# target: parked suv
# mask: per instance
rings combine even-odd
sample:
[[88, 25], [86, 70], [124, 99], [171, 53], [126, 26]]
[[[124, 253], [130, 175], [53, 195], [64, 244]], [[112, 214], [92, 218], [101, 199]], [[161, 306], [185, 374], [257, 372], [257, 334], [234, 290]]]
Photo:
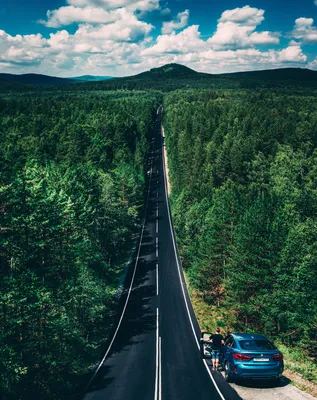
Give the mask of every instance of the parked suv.
[[226, 337], [223, 349], [222, 366], [225, 373], [225, 378], [228, 382], [240, 379], [269, 379], [279, 381], [282, 376], [284, 366], [282, 353], [278, 350], [272, 342], [268, 340], [265, 336], [257, 334], [248, 334], [234, 333]]

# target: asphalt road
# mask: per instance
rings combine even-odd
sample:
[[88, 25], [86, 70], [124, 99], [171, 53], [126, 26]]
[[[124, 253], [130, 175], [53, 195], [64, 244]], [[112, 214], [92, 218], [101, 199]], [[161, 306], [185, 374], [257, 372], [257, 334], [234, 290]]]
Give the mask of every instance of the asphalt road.
[[131, 274], [135, 273], [130, 293], [128, 289], [126, 295], [128, 299], [124, 313], [113, 343], [99, 371], [83, 399], [136, 400], [235, 400], [240, 398], [232, 388], [225, 382], [220, 373], [212, 371], [200, 357], [198, 343], [200, 331], [190, 303], [183, 275], [179, 264], [171, 226], [165, 186], [161, 129], [161, 117], [159, 112], [153, 137], [149, 165], [149, 191], [143, 232], [140, 244], [139, 253]]

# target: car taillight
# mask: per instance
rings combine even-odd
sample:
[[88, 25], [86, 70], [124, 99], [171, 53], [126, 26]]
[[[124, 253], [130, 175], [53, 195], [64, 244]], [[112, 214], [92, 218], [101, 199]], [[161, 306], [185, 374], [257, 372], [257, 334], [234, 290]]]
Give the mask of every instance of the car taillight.
[[282, 361], [283, 359], [283, 354], [279, 353], [281, 354], [276, 354], [272, 356], [272, 359], [276, 361]]
[[247, 361], [251, 360], [252, 357], [242, 354], [238, 353], [235, 353], [233, 356], [234, 359], [241, 361]]

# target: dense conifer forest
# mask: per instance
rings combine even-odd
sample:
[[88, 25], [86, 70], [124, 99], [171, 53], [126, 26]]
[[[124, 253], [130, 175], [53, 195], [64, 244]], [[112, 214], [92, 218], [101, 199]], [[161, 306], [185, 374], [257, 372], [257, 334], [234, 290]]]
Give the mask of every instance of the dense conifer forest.
[[187, 69], [167, 66], [136, 77], [110, 81], [43, 87], [11, 82], [2, 83], [0, 90], [0, 393], [5, 400], [44, 399], [62, 399], [81, 388], [104, 349], [118, 307], [118, 292], [133, 243], [139, 234], [144, 203], [145, 175], [150, 135], [159, 105], [164, 103], [164, 122], [172, 188], [171, 204], [181, 257], [190, 285], [208, 306], [226, 310], [224, 319], [218, 322], [226, 329], [258, 331], [300, 348], [314, 361], [317, 353], [317, 109], [315, 82], [309, 83], [305, 72], [281, 73], [285, 81], [274, 79], [275, 73], [212, 77]]
[[183, 261], [191, 286], [196, 289], [205, 302], [211, 306], [224, 307], [227, 311], [227, 319], [220, 321], [224, 328], [240, 331], [258, 331], [306, 349], [310, 356], [316, 356], [317, 348], [317, 246], [317, 104], [316, 97], [305, 95], [274, 91], [207, 91], [189, 90], [170, 93], [165, 98], [165, 130], [172, 189], [172, 210]]
[[35, 398], [58, 399], [76, 390], [83, 375], [86, 380], [91, 368], [101, 355], [118, 301], [116, 294], [133, 241], [138, 233], [143, 204], [144, 178], [149, 136], [160, 97], [152, 92], [116, 93], [64, 93], [43, 91], [39, 92], [5, 94], [0, 99], [0, 222], [0, 386], [5, 399]]

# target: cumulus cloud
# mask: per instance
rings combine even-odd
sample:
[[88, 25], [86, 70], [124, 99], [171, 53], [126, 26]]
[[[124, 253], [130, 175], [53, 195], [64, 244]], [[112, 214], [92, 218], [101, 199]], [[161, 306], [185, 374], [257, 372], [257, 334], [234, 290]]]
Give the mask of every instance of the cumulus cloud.
[[111, 10], [121, 8], [125, 8], [129, 10], [137, 11], [149, 11], [156, 10], [160, 8], [160, 0], [67, 0], [68, 4], [77, 7], [87, 7], [91, 6], [100, 7], [106, 10]]
[[46, 40], [39, 34], [35, 35], [26, 35], [24, 36], [20, 35], [12, 36], [8, 34], [4, 31], [0, 29], [0, 62], [4, 64], [22, 65], [36, 65], [40, 64], [43, 59], [45, 55], [45, 50], [47, 46]]
[[40, 20], [39, 22], [49, 27], [57, 28], [75, 23], [79, 24], [82, 23], [102, 24], [112, 22], [120, 15], [117, 11], [124, 10], [130, 12], [131, 14], [136, 13], [141, 17], [153, 11], [158, 11], [163, 20], [170, 14], [170, 10], [168, 8], [162, 9], [160, 7], [160, 0], [68, 0], [68, 6], [63, 6], [57, 9], [47, 11], [47, 20]]
[[279, 42], [278, 34], [266, 31], [262, 32], [255, 32], [257, 27], [264, 19], [264, 10], [248, 7], [250, 6], [244, 6], [246, 7], [229, 10], [223, 12], [221, 17], [218, 21], [217, 29], [214, 35], [208, 39], [208, 43], [215, 49], [230, 48], [241, 48], [254, 47], [254, 45], [267, 45], [278, 44]]
[[100, 25], [96, 27], [91, 25], [81, 25], [75, 34], [75, 37], [83, 41], [89, 41], [91, 42], [109, 40], [123, 42], [139, 42], [145, 39], [153, 27], [152, 25], [137, 19], [135, 15], [129, 13], [124, 9], [120, 9], [115, 12], [121, 16], [113, 23], [105, 25]]
[[314, 60], [309, 63], [308, 64], [308, 68], [313, 70], [317, 70], [317, 56]]
[[252, 26], [256, 26], [260, 24], [264, 19], [264, 10], [250, 7], [251, 6], [244, 6], [244, 7], [231, 10], [227, 10], [223, 12], [221, 17], [218, 21], [222, 23], [231, 22], [242, 25]]
[[285, 49], [281, 50], [278, 54], [279, 54], [279, 61], [284, 62], [304, 62], [307, 60], [307, 56], [303, 54], [301, 47], [297, 45], [298, 46], [292, 45], [294, 46], [290, 46]]
[[293, 46], [279, 51], [271, 50], [262, 52], [256, 49], [245, 49], [220, 51], [210, 50], [201, 53], [200, 57], [206, 60], [211, 60], [215, 62], [222, 61], [236, 65], [245, 66], [252, 66], [253, 69], [255, 65], [269, 64], [272, 66], [280, 65], [284, 63], [301, 63], [306, 61], [307, 57], [302, 52], [301, 48], [298, 46]]
[[65, 7], [60, 7], [59, 9], [47, 12], [47, 21], [40, 20], [40, 22], [48, 27], [52, 27], [57, 28], [61, 26], [69, 25], [75, 23], [96, 23], [94, 24], [103, 23], [107, 23], [111, 22], [115, 20], [115, 13], [108, 12], [102, 9], [90, 7], [82, 8], [71, 6], [67, 6]]
[[178, 54], [187, 53], [191, 51], [196, 51], [206, 46], [206, 43], [200, 39], [200, 33], [197, 25], [193, 25], [183, 30], [177, 34], [174, 32], [169, 35], [162, 35], [158, 36], [155, 44], [151, 47], [145, 49], [142, 54], [144, 56], [148, 56], [150, 55], [155, 56], [160, 55], [166, 53]]
[[[301, 43], [313, 43], [316, 29], [312, 18], [300, 18], [296, 21], [291, 40], [288, 47], [275, 49], [274, 45], [279, 44], [279, 33], [257, 30], [264, 19], [264, 10], [248, 6], [224, 11], [218, 21], [216, 32], [207, 40], [201, 37], [198, 25], [188, 26], [189, 10], [178, 13], [176, 18], [172, 21], [170, 9], [160, 7], [160, 0], [67, 0], [67, 6], [48, 12], [45, 25], [60, 29], [45, 38], [41, 35], [20, 35], [12, 36], [0, 30], [0, 68], [7, 71], [24, 72], [39, 72], [54, 75], [66, 76], [83, 74], [124, 75], [141, 72], [147, 69], [173, 62], [185, 64], [196, 70], [214, 73], [271, 68], [302, 65], [317, 69], [317, 58], [308, 64], [307, 57], [302, 50]], [[154, 27], [149, 21], [163, 23], [162, 34], [154, 38], [150, 37]], [[69, 33], [65, 27], [73, 23], [79, 24], [74, 33]], [[262, 45], [270, 46], [264, 51]]]
[[162, 32], [164, 34], [169, 34], [175, 31], [176, 30], [182, 29], [188, 25], [189, 11], [190, 10], [185, 10], [185, 11], [178, 13], [177, 16], [176, 20], [168, 21], [170, 22], [165, 22], [163, 23]]
[[306, 43], [317, 43], [317, 29], [314, 25], [313, 27], [314, 22], [314, 18], [308, 18], [302, 17], [295, 20], [295, 26], [292, 33], [293, 38], [300, 40]]

